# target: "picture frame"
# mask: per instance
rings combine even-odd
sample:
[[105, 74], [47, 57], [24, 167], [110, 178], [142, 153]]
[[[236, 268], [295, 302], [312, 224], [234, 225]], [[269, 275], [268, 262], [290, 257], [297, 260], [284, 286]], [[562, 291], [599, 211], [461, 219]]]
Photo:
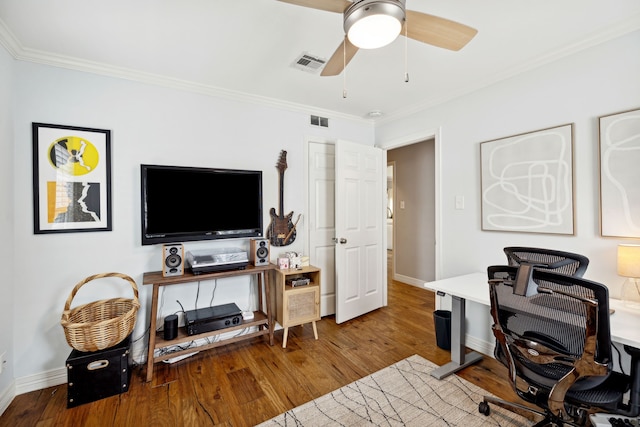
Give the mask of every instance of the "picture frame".
[[535, 233], [575, 235], [573, 144], [574, 123], [558, 126], [487, 141], [480, 143], [481, 195], [481, 211], [482, 230]]
[[605, 237], [640, 238], [640, 170], [638, 166], [640, 162], [640, 109], [635, 109], [602, 116], [598, 120], [599, 134], [600, 204], [600, 235]]
[[33, 214], [34, 234], [103, 231], [112, 231], [111, 194], [111, 130], [41, 123], [34, 123], [32, 125], [33, 151]]

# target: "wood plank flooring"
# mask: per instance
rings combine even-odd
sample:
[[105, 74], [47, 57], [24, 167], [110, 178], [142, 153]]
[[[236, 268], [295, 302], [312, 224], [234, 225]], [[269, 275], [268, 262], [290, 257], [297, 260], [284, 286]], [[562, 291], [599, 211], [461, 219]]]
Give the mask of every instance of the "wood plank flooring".
[[[75, 426], [252, 426], [372, 373], [416, 353], [437, 364], [443, 364], [450, 360], [450, 354], [436, 346], [433, 321], [434, 295], [431, 291], [389, 280], [388, 306], [337, 326], [333, 316], [325, 317], [317, 324], [319, 340], [314, 340], [311, 325], [290, 328], [287, 349], [282, 349], [282, 330], [276, 332], [276, 344], [270, 347], [264, 337], [203, 352], [173, 365], [156, 364], [153, 382], [145, 383], [143, 367], [135, 367], [128, 392], [70, 409], [66, 408], [67, 384], [18, 395], [0, 418], [0, 426], [28, 427]], [[458, 375], [494, 394], [512, 400], [517, 400], [506, 381], [506, 369], [493, 359], [487, 357], [479, 363], [463, 370]]]

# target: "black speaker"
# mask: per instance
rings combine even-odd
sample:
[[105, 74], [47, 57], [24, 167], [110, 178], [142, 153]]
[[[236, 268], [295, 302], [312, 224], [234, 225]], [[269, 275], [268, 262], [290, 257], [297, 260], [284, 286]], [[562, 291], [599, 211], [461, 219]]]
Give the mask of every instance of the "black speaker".
[[173, 244], [169, 245], [163, 245], [163, 257], [162, 255], [163, 265], [162, 271], [163, 277], [176, 276], [184, 275], [184, 249], [182, 244]]
[[255, 266], [264, 266], [269, 264], [270, 260], [270, 244], [268, 239], [250, 239], [250, 259], [251, 263]]
[[172, 340], [177, 337], [178, 327], [178, 316], [174, 314], [164, 317], [164, 340]]

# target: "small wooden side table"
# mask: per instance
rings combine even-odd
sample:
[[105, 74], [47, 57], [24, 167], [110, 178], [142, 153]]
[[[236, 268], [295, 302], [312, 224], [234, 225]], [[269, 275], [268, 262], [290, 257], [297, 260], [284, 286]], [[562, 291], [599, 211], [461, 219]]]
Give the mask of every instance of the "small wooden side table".
[[[293, 326], [302, 325], [306, 323], [312, 323], [313, 330], [316, 341], [318, 337], [316, 322], [320, 320], [320, 269], [313, 266], [304, 266], [306, 267], [287, 269], [277, 269], [273, 270], [275, 277], [274, 283], [276, 287], [275, 297], [276, 299], [276, 320], [284, 328], [283, 343], [282, 347], [286, 349], [289, 327]], [[310, 283], [300, 286], [291, 283], [301, 279], [308, 279]]]

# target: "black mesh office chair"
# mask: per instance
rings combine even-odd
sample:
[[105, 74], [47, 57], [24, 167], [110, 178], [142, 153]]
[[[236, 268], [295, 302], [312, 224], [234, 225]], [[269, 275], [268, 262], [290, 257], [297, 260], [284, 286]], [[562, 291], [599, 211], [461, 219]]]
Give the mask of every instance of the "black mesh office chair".
[[[586, 425], [589, 412], [605, 412], [628, 416], [637, 416], [640, 411], [640, 382], [638, 378], [640, 351], [624, 347], [631, 356], [631, 374], [627, 375], [612, 371], [612, 351], [609, 324], [608, 290], [604, 285], [578, 277], [533, 269], [528, 286], [535, 289], [516, 290], [518, 266], [491, 266], [488, 271], [494, 337], [501, 350], [495, 354], [508, 369], [510, 383], [520, 398], [537, 406], [541, 410], [534, 410], [527, 406], [486, 396], [479, 406], [479, 411], [488, 416], [490, 412], [490, 403], [512, 410], [517, 409], [540, 415], [542, 419], [536, 426]], [[629, 398], [624, 398], [624, 394], [630, 390]]]

